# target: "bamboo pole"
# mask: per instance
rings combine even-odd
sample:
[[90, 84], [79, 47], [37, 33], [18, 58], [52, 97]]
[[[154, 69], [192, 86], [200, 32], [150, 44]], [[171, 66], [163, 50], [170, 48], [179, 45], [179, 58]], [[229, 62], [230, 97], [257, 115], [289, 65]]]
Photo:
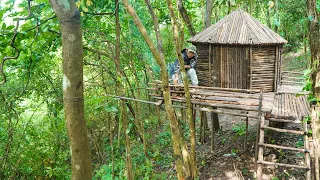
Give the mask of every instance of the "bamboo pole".
[[312, 125], [312, 134], [314, 146], [314, 161], [315, 167], [314, 165], [315, 171], [315, 180], [319, 180], [319, 163], [318, 150], [317, 135], [316, 127], [316, 123], [315, 121], [319, 119], [318, 114], [315, 108], [317, 107], [312, 107], [311, 121]]
[[278, 132], [287, 133], [295, 134], [300, 135], [304, 135], [305, 132], [301, 131], [297, 131], [293, 130], [282, 129], [270, 127], [261, 127], [262, 129], [266, 129]]
[[[215, 131], [214, 122], [212, 121], [211, 124], [211, 151], [213, 154], [214, 150], [214, 135]], [[213, 119], [214, 114], [212, 112], [211, 115], [211, 120], [214, 120]]]
[[120, 99], [133, 101], [140, 102], [144, 103], [151, 104], [158, 106], [162, 104], [163, 102], [162, 100], [157, 102], [146, 101], [144, 100], [137, 99], [120, 96], [110, 95], [107, 94], [106, 96], [115, 98], [119, 98]]
[[259, 146], [262, 146], [272, 148], [281, 149], [288, 150], [297, 151], [305, 153], [305, 152], [309, 152], [309, 150], [297, 148], [283, 146], [275, 145], [271, 144], [259, 143]]
[[[255, 156], [255, 170], [258, 174], [258, 165], [257, 163], [259, 159], [257, 158], [259, 157], [258, 150], [260, 150], [258, 144], [260, 140], [261, 132], [263, 133], [265, 132], [261, 129], [262, 113], [261, 111], [262, 107], [262, 90], [260, 90], [259, 106], [258, 113], [258, 118], [257, 135], [256, 139]], [[258, 178], [260, 177], [257, 174]], [[262, 126], [264, 126], [263, 123]], [[262, 135], [263, 137], [263, 134]], [[263, 144], [263, 141], [262, 142]], [[263, 161], [263, 158], [262, 159]], [[262, 172], [262, 169], [261, 170]]]
[[[246, 120], [246, 131], [245, 138], [244, 151], [246, 152], [248, 149], [247, 145], [248, 143], [248, 127], [249, 121], [248, 123], [249, 118], [247, 116], [245, 122]], [[248, 114], [248, 112], [245, 113]]]
[[249, 89], [252, 89], [252, 47], [250, 44], [249, 51], [249, 60], [250, 66], [249, 64], [250, 72], [250, 77], [249, 81], [250, 85], [249, 84]]
[[277, 75], [278, 61], [278, 47], [277, 45], [275, 50], [276, 52], [275, 58], [274, 69], [275, 74], [274, 75], [274, 92], [278, 91], [277, 90], [277, 79], [278, 73]]
[[209, 77], [209, 86], [212, 87], [213, 86], [212, 81], [213, 80], [212, 77], [212, 71], [211, 58], [212, 50], [212, 46], [213, 45], [209, 44], [209, 74], [208, 72], [209, 76], [208, 79]]
[[[308, 168], [307, 167], [306, 174], [306, 180], [311, 180], [311, 171], [310, 164], [311, 166], [310, 159], [310, 154], [309, 152], [305, 152], [305, 163]], [[307, 151], [309, 148], [308, 132], [307, 125], [307, 121], [304, 121], [303, 125], [304, 133], [304, 146]]]
[[256, 163], [261, 164], [272, 166], [280, 166], [290, 168], [306, 169], [308, 169], [308, 167], [306, 166], [302, 166], [289, 164], [277, 163], [265, 161], [259, 161]]

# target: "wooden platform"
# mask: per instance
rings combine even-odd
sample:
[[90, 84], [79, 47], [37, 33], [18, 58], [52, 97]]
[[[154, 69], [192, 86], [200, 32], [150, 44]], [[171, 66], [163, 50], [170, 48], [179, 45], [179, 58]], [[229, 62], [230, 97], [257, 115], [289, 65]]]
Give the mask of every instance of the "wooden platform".
[[[223, 109], [230, 109], [248, 111], [258, 112], [259, 108], [259, 99], [260, 95], [259, 91], [253, 90], [223, 88], [221, 88], [198, 86], [190, 86], [191, 100], [192, 104], [202, 107], [202, 111], [209, 111], [208, 109], [214, 107], [221, 110], [217, 112], [224, 114]], [[283, 85], [279, 87], [278, 92], [262, 93], [262, 104], [261, 111], [269, 118], [273, 118], [287, 120], [300, 120], [310, 114], [307, 98], [307, 94], [302, 91], [302, 86], [295, 86]], [[183, 87], [180, 85], [170, 85], [172, 101], [176, 104], [175, 108], [185, 108], [184, 106], [185, 100]], [[163, 100], [160, 88], [160, 84], [155, 83], [149, 90], [154, 91], [149, 94], [154, 100]], [[240, 114], [239, 116], [244, 116], [244, 114]], [[296, 95], [298, 92], [299, 96]]]

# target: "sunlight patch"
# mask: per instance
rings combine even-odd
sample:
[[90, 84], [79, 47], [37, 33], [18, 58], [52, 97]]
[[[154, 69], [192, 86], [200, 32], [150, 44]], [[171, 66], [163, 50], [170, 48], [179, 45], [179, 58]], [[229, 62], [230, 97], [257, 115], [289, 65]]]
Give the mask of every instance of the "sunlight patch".
[[68, 88], [70, 87], [70, 81], [66, 76], [64, 73], [63, 78], [63, 91], [65, 92], [67, 89]]

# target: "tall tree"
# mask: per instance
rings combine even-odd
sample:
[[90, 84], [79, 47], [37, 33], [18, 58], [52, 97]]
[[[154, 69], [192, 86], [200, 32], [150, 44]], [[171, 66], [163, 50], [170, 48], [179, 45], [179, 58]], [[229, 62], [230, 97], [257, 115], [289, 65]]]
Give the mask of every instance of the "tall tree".
[[183, 4], [183, 0], [178, 0], [178, 8], [181, 15], [185, 23], [186, 24], [190, 34], [192, 36], [196, 35], [196, 32], [193, 26], [191, 19], [188, 14], [186, 9], [185, 8]]
[[212, 9], [213, 7], [213, 0], [206, 0], [206, 6], [205, 21], [205, 28], [208, 28], [211, 24]]
[[[276, 19], [278, 21], [279, 21], [278, 17], [279, 19], [278, 10], [278, 0], [275, 0], [274, 3], [274, 9], [275, 7], [274, 11]], [[279, 23], [277, 21], [277, 23], [275, 26], [275, 32], [278, 33], [278, 30], [279, 26], [278, 28]]]
[[311, 55], [311, 67], [313, 71], [312, 70], [313, 88], [313, 94], [316, 98], [320, 99], [320, 48], [320, 33], [319, 18], [319, 14], [317, 11], [317, 1], [315, 0], [307, 0], [308, 19], [310, 20], [309, 23], [309, 40]]
[[80, 18], [80, 13], [76, 6], [75, 2], [72, 0], [50, 0], [51, 5], [60, 22], [60, 27], [62, 38], [63, 72], [63, 88], [64, 104], [65, 116], [67, 124], [68, 135], [70, 140], [72, 171], [72, 179], [76, 180], [81, 179], [88, 180], [92, 178], [92, 171], [91, 158], [86, 123], [84, 116], [84, 107], [83, 84], [83, 56], [82, 33]]
[[190, 92], [187, 78], [186, 73], [184, 62], [180, 49], [181, 49], [180, 44], [179, 34], [180, 28], [178, 27], [174, 11], [172, 2], [171, 0], [167, 0], [168, 7], [171, 19], [173, 32], [174, 33], [174, 37], [176, 53], [181, 68], [180, 69], [182, 76], [185, 94], [187, 110], [186, 109], [187, 120], [189, 123], [190, 132], [191, 136], [191, 157], [189, 157], [188, 158], [189, 154], [185, 145], [184, 138], [181, 143], [186, 152], [182, 154], [187, 156], [183, 159], [187, 159], [186, 164], [190, 164], [190, 171], [191, 179], [193, 179], [197, 176], [196, 155], [195, 148], [196, 144], [195, 129], [195, 123], [193, 120], [192, 116], [193, 112], [192, 108]]
[[172, 104], [170, 93], [168, 73], [165, 61], [165, 59], [161, 56], [159, 51], [157, 51], [157, 48], [148, 34], [145, 28], [140, 19], [133, 8], [129, 3], [128, 0], [123, 0], [123, 3], [127, 11], [131, 16], [147, 44], [155, 59], [160, 67], [162, 84], [162, 90], [165, 104], [165, 108], [167, 112], [170, 123], [172, 142], [174, 153], [173, 157], [174, 157], [176, 163], [176, 167], [177, 175], [178, 179], [186, 179], [190, 178], [190, 169], [189, 164], [184, 163], [188, 160], [183, 159], [185, 154], [184, 147], [181, 141], [184, 137], [179, 128], [179, 122], [175, 114]]

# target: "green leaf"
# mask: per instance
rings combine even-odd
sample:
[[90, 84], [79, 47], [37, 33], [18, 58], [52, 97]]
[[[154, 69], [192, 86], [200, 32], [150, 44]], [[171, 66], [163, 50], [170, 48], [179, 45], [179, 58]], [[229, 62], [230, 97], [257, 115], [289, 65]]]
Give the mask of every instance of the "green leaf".
[[13, 25], [11, 25], [7, 27], [7, 30], [11, 30], [14, 29], [15, 26]]
[[313, 16], [309, 15], [308, 17], [309, 21], [313, 21], [314, 17], [313, 19]]

